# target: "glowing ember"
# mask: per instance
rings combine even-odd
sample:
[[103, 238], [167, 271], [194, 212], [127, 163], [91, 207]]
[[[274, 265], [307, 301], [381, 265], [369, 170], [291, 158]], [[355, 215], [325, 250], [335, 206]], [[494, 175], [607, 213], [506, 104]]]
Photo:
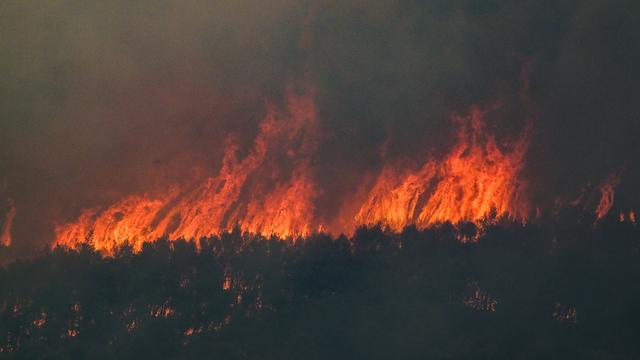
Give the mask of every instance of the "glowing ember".
[[628, 221], [629, 222], [633, 224], [637, 223], [636, 222], [635, 213], [634, 211], [629, 211], [628, 215], [624, 212], [620, 212], [619, 215], [619, 221], [622, 222]]
[[32, 322], [35, 327], [37, 328], [41, 328], [46, 324], [47, 320], [47, 313], [43, 311], [41, 311], [39, 318], [36, 319]]

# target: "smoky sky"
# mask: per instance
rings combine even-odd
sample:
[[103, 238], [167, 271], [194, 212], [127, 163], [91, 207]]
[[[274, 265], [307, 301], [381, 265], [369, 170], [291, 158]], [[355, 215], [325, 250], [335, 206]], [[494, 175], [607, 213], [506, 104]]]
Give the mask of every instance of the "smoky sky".
[[257, 132], [267, 100], [280, 101], [286, 84], [301, 83], [314, 88], [324, 139], [314, 162], [327, 199], [325, 206], [336, 206], [342, 193], [353, 191], [364, 175], [397, 158], [421, 158], [447, 149], [453, 130], [450, 115], [464, 112], [473, 104], [503, 103], [487, 124], [500, 136], [514, 136], [530, 119], [533, 133], [525, 170], [533, 198], [549, 203], [551, 194], [570, 193], [587, 184], [597, 184], [613, 172], [621, 172], [620, 202], [633, 206], [640, 197], [633, 187], [640, 177], [637, 169], [640, 110], [638, 83], [640, 79], [640, 5], [635, 1], [488, 1], [457, 0], [415, 1], [351, 0], [340, 1], [228, 0], [220, 1], [121, 1], [99, 2], [63, 1], [3, 1], [0, 5], [0, 198], [4, 207], [10, 198], [16, 203], [17, 215], [13, 232], [15, 253], [26, 254], [50, 242], [53, 223], [73, 219], [82, 208], [108, 204], [128, 193], [158, 189], [215, 171], [222, 157], [225, 140], [231, 135], [248, 145]]

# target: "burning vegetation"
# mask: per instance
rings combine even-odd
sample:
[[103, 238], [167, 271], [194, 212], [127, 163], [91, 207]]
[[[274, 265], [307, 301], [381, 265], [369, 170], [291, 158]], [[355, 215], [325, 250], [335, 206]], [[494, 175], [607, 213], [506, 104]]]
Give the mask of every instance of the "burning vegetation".
[[[181, 239], [195, 240], [220, 234], [238, 227], [244, 232], [286, 238], [307, 236], [322, 229], [314, 217], [314, 201], [317, 195], [316, 186], [310, 173], [312, 156], [318, 144], [316, 137], [319, 132], [313, 98], [310, 94], [296, 95], [289, 92], [285, 110], [279, 111], [270, 105], [253, 145], [246, 156], [239, 158], [237, 145], [230, 140], [218, 175], [188, 188], [173, 187], [160, 198], [152, 198], [146, 195], [132, 195], [105, 209], [93, 209], [85, 211], [76, 222], [56, 227], [56, 245], [73, 246], [87, 242], [97, 249], [110, 253], [117, 247], [129, 242], [138, 251], [145, 241], [166, 237], [172, 240]], [[278, 162], [286, 162], [285, 170]]]
[[5, 218], [0, 227], [0, 246], [4, 246], [7, 247], [11, 246], [12, 242], [12, 232], [11, 234], [13, 222], [16, 215], [16, 209], [15, 205], [13, 201], [9, 201], [8, 209], [6, 213]]
[[[188, 186], [172, 186], [160, 195], [132, 194], [107, 207], [87, 209], [74, 221], [56, 226], [54, 246], [76, 247], [85, 243], [106, 254], [113, 254], [115, 249], [129, 243], [138, 252], [144, 243], [161, 238], [194, 241], [239, 229], [242, 233], [296, 240], [318, 233], [351, 235], [359, 227], [380, 227], [398, 233], [410, 225], [422, 230], [446, 223], [454, 224], [473, 223], [477, 230], [474, 234], [461, 235], [460, 240], [467, 241], [476, 239], [486, 225], [506, 220], [524, 224], [541, 216], [539, 206], [534, 214], [526, 179], [522, 175], [529, 143], [530, 123], [515, 138], [498, 140], [487, 128], [487, 119], [500, 105], [483, 108], [473, 105], [466, 114], [452, 116], [457, 130], [451, 149], [438, 159], [425, 152], [423, 163], [412, 166], [410, 161], [389, 161], [381, 170], [372, 184], [363, 183], [359, 192], [342, 200], [342, 208], [333, 210], [330, 216], [321, 216], [316, 206], [324, 197], [331, 196], [315, 180], [315, 154], [323, 138], [312, 90], [297, 93], [289, 87], [283, 109], [269, 103], [253, 145], [245, 153], [232, 139], [228, 140], [222, 164], [217, 175], [197, 181]], [[616, 187], [620, 181], [619, 175], [611, 175], [598, 189], [601, 195], [595, 211], [597, 220], [603, 219], [613, 207]], [[591, 207], [584, 199], [588, 189], [584, 189], [579, 198], [573, 201], [559, 200], [559, 207], [573, 206]]]
[[[131, 195], [106, 208], [85, 210], [76, 221], [57, 226], [54, 245], [74, 247], [86, 242], [98, 250], [111, 254], [118, 247], [128, 242], [139, 251], [144, 242], [160, 238], [193, 240], [219, 235], [237, 228], [242, 232], [269, 237], [274, 236], [284, 239], [304, 238], [314, 233], [351, 234], [357, 227], [381, 227], [397, 232], [412, 224], [423, 230], [439, 224], [471, 222], [478, 226], [503, 218], [526, 223], [530, 210], [525, 181], [521, 177], [528, 141], [527, 128], [516, 140], [499, 142], [485, 128], [485, 118], [492, 110], [473, 106], [466, 115], [456, 115], [453, 120], [459, 130], [452, 149], [439, 160], [428, 156], [416, 169], [391, 163], [383, 167], [372, 187], [364, 189], [365, 196], [353, 196], [344, 200], [345, 209], [337, 209], [335, 218], [321, 218], [316, 210], [319, 197], [332, 195], [323, 193], [314, 179], [314, 155], [322, 138], [312, 91], [300, 94], [288, 90], [284, 109], [279, 110], [270, 104], [251, 149], [243, 156], [239, 155], [239, 147], [230, 140], [218, 174], [189, 187], [170, 187], [163, 196]], [[350, 213], [347, 209], [357, 209]]]
[[355, 225], [375, 226], [380, 224], [397, 232], [410, 225], [415, 225], [420, 229], [424, 229], [447, 222], [455, 224], [469, 222], [479, 225], [484, 221], [505, 218], [525, 222], [529, 212], [529, 205], [526, 196], [526, 184], [520, 177], [528, 140], [526, 132], [522, 136], [506, 146], [506, 151], [498, 146], [494, 136], [484, 131], [486, 111], [476, 107], [472, 107], [468, 116], [455, 116], [455, 122], [459, 127], [455, 147], [441, 160], [428, 159], [417, 171], [398, 169], [392, 165], [385, 167], [355, 218]]
[[430, 1], [177, 1], [156, 2], [8, 2], [2, 5], [0, 128], [0, 359], [457, 359], [640, 359], [640, 244], [639, 207], [640, 109], [637, 93], [640, 7], [623, 0], [513, 1], [442, 0]]

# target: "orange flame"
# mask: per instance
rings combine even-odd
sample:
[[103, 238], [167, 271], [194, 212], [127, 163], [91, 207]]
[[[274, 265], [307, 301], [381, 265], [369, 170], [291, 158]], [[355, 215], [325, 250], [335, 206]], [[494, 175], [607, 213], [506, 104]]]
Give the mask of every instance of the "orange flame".
[[[131, 195], [104, 209], [88, 209], [75, 222], [56, 226], [55, 245], [71, 247], [86, 243], [103, 252], [112, 253], [122, 244], [131, 244], [136, 251], [141, 249], [144, 242], [159, 238], [195, 240], [220, 234], [238, 227], [242, 232], [295, 239], [331, 228], [317, 217], [315, 206], [320, 194], [313, 177], [313, 157], [320, 142], [319, 129], [313, 96], [308, 94], [300, 96], [288, 92], [284, 111], [278, 112], [270, 105], [252, 147], [244, 158], [238, 158], [239, 146], [233, 143], [228, 146], [219, 173], [188, 189], [174, 186], [161, 197], [145, 195]], [[444, 222], [480, 222], [504, 217], [525, 222], [529, 209], [525, 194], [526, 184], [519, 179], [528, 142], [528, 131], [511, 143], [499, 147], [494, 136], [484, 133], [483, 117], [489, 112], [473, 106], [468, 117], [458, 116], [453, 119], [460, 125], [456, 144], [440, 162], [430, 158], [418, 170], [402, 169], [392, 166], [385, 167], [363, 201], [353, 203], [337, 212], [339, 219], [330, 219], [329, 223], [340, 223], [340, 230], [352, 231], [359, 226], [372, 226], [380, 224], [394, 232], [413, 224], [422, 229]]]
[[633, 224], [637, 223], [636, 222], [635, 212], [632, 210], [628, 212], [628, 217], [627, 214], [625, 212], [621, 211], [619, 214], [619, 222], [623, 222], [627, 221]]
[[474, 106], [470, 113], [470, 122], [460, 116], [454, 119], [462, 125], [458, 134], [458, 142], [449, 154], [441, 161], [428, 160], [418, 171], [397, 171], [391, 167], [385, 168], [356, 216], [356, 223], [370, 226], [379, 224], [394, 231], [399, 231], [408, 225], [416, 225], [422, 229], [444, 222], [458, 223], [463, 222], [473, 222], [478, 224], [492, 215], [525, 221], [528, 210], [528, 205], [524, 197], [525, 183], [519, 179], [528, 142], [527, 132], [510, 146], [510, 151], [504, 151], [499, 148], [494, 137], [484, 133], [482, 118], [487, 113]]
[[608, 177], [600, 187], [601, 197], [598, 205], [596, 209], [596, 214], [597, 220], [604, 218], [608, 214], [612, 207], [614, 202], [615, 194], [615, 189], [618, 185], [620, 181], [619, 175], [615, 174]]
[[14, 203], [10, 199], [9, 204], [9, 209], [6, 215], [5, 221], [0, 229], [0, 244], [7, 247], [11, 246], [12, 242], [12, 238], [11, 231], [14, 219], [16, 215], [16, 208]]
[[[194, 189], [186, 190], [174, 187], [162, 198], [134, 195], [125, 198], [105, 210], [85, 210], [76, 222], [56, 227], [56, 239], [54, 244], [72, 247], [82, 243], [88, 243], [98, 250], [112, 253], [117, 247], [127, 243], [139, 250], [144, 242], [166, 236], [170, 239], [196, 239], [216, 235], [239, 226], [243, 231], [284, 238], [306, 236], [316, 229], [313, 225], [315, 192], [315, 185], [310, 174], [310, 158], [318, 145], [317, 136], [318, 130], [315, 105], [311, 95], [298, 96], [288, 92], [285, 114], [279, 114], [270, 106], [249, 154], [242, 160], [237, 159], [238, 146], [231, 144], [226, 151], [221, 168], [217, 176], [209, 178]], [[291, 170], [287, 172], [274, 159], [287, 159]]]

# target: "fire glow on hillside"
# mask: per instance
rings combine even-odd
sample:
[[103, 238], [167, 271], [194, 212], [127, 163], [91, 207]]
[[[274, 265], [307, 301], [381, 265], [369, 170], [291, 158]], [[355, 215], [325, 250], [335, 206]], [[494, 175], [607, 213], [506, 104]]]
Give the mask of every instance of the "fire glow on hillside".
[[[454, 146], [441, 158], [427, 157], [417, 168], [389, 163], [380, 171], [373, 185], [363, 188], [362, 195], [355, 195], [345, 200], [344, 208], [336, 212], [336, 218], [322, 219], [317, 214], [316, 204], [320, 196], [331, 196], [319, 191], [313, 175], [313, 156], [323, 138], [312, 91], [297, 94], [289, 88], [284, 110], [270, 104], [251, 148], [243, 158], [239, 156], [239, 147], [230, 140], [218, 175], [186, 188], [172, 186], [161, 198], [138, 194], [131, 195], [106, 208], [85, 210], [76, 221], [57, 226], [54, 245], [73, 247], [85, 242], [107, 253], [126, 243], [139, 250], [143, 243], [160, 238], [194, 240], [217, 235], [237, 228], [241, 231], [262, 236], [295, 239], [308, 236], [313, 233], [351, 234], [356, 228], [378, 226], [397, 233], [411, 224], [423, 230], [438, 224], [472, 222], [482, 229], [482, 225], [502, 218], [525, 223], [530, 216], [531, 206], [527, 197], [527, 184], [521, 175], [529, 139], [529, 127], [525, 128], [519, 137], [509, 141], [498, 142], [493, 134], [487, 132], [485, 119], [498, 105], [485, 109], [473, 105], [466, 115], [454, 115], [453, 122], [458, 128]], [[610, 209], [615, 183], [603, 195], [597, 210], [599, 219]]]

